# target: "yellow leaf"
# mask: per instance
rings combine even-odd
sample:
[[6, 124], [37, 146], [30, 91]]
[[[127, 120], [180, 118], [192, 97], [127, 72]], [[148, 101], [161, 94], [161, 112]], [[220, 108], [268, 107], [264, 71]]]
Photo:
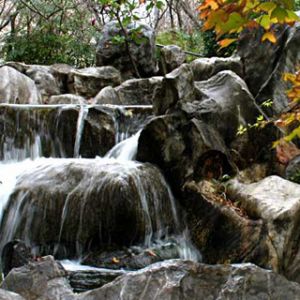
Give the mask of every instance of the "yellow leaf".
[[220, 47], [220, 49], [228, 47], [228, 46], [237, 40], [236, 38], [228, 38], [224, 39], [218, 42], [218, 43]]
[[262, 42], [266, 40], [268, 40], [272, 43], [276, 43], [277, 40], [275, 35], [271, 32], [266, 32], [262, 37]]
[[120, 262], [120, 260], [118, 258], [114, 257], [112, 258], [112, 262], [116, 264]]

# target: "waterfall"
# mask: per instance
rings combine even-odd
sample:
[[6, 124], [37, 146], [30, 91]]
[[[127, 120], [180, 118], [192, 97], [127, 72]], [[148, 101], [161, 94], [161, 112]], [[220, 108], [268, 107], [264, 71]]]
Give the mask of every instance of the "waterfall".
[[86, 117], [88, 113], [88, 107], [85, 105], [81, 105], [80, 108], [77, 124], [76, 137], [74, 147], [74, 158], [79, 158], [80, 152], [81, 137], [82, 137], [84, 126], [84, 122]]
[[[199, 253], [193, 246], [183, 223], [170, 188], [159, 170], [150, 164], [144, 164], [134, 161], [136, 154], [142, 124], [148, 119], [144, 116], [132, 118], [132, 109], [117, 108], [118, 121], [115, 117], [116, 140], [120, 140], [103, 158], [99, 157], [92, 159], [78, 159], [85, 132], [85, 122], [91, 110], [91, 106], [81, 106], [78, 113], [78, 106], [34, 107], [35, 111], [31, 112], [29, 107], [5, 106], [0, 105], [0, 109], [11, 110], [21, 109], [16, 114], [18, 120], [23, 119], [28, 120], [28, 126], [24, 126], [21, 122], [17, 121], [17, 130], [22, 130], [23, 137], [20, 146], [16, 141], [17, 134], [11, 134], [12, 130], [4, 121], [4, 133], [0, 140], [0, 159], [0, 208], [1, 228], [0, 251], [9, 240], [18, 238], [23, 240], [38, 254], [54, 254], [62, 258], [75, 257], [79, 259], [88, 252], [102, 245], [106, 247], [130, 245], [136, 243], [149, 248], [156, 244], [171, 240], [176, 242], [180, 257], [188, 259], [199, 260]], [[64, 141], [60, 137], [61, 119], [65, 113], [74, 113], [74, 144], [70, 151], [63, 145]], [[125, 131], [123, 121], [129, 125], [132, 120], [131, 130]], [[75, 158], [63, 158], [70, 152]], [[46, 152], [50, 158], [41, 158]]]

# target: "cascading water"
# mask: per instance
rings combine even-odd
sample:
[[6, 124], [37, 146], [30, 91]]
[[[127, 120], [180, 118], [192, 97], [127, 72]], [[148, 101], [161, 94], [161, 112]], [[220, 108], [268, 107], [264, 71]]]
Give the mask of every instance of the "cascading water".
[[[178, 215], [176, 205], [170, 189], [158, 169], [153, 166], [132, 161], [136, 154], [139, 132], [122, 141], [109, 151], [105, 158], [87, 159], [63, 159], [63, 151], [53, 152], [48, 156], [61, 157], [56, 159], [50, 158], [39, 158], [44, 153], [42, 140], [45, 145], [45, 135], [52, 138], [54, 133], [49, 133], [49, 119], [44, 118], [41, 126], [36, 125], [34, 141], [28, 149], [25, 141], [24, 154], [13, 154], [18, 152], [15, 140], [7, 148], [8, 132], [4, 130], [1, 140], [0, 148], [4, 149], [0, 166], [0, 201], [1, 233], [0, 248], [13, 239], [19, 238], [23, 240], [39, 254], [49, 254], [53, 253], [62, 258], [75, 257], [79, 258], [88, 252], [93, 250], [116, 246], [120, 247], [137, 243], [148, 247], [163, 240], [167, 241], [171, 239], [178, 244], [180, 257], [194, 260], [199, 259], [199, 254], [193, 247], [188, 238], [188, 233], [180, 223], [181, 219]], [[77, 117], [73, 151], [75, 157], [80, 157], [80, 145], [83, 140], [84, 128], [84, 122], [88, 117], [89, 107], [81, 107]], [[63, 149], [62, 144], [51, 141], [52, 149]], [[53, 120], [58, 120], [65, 109], [61, 107]], [[118, 140], [122, 140], [120, 131], [117, 130]], [[58, 131], [60, 122], [56, 121], [55, 127]], [[136, 130], [140, 128], [140, 124], [134, 126]], [[7, 130], [6, 123], [1, 123]], [[19, 123], [19, 129], [24, 125]], [[116, 127], [120, 130], [120, 123]], [[42, 118], [37, 118], [40, 123]]]

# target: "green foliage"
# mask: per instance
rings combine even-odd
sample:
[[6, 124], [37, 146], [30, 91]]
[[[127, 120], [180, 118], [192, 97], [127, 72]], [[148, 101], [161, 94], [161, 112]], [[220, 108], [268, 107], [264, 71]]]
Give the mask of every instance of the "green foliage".
[[6, 61], [19, 61], [30, 64], [44, 64], [65, 63], [79, 67], [83, 67], [91, 65], [94, 63], [94, 56], [95, 51], [94, 47], [87, 43], [80, 41], [66, 34], [57, 35], [50, 32], [46, 33], [36, 30], [29, 35], [25, 34], [19, 34], [15, 36], [8, 36], [5, 41], [5, 45], [2, 50], [2, 53]]
[[[217, 42], [216, 37], [213, 31], [209, 31], [203, 32], [195, 31], [191, 33], [187, 33], [182, 31], [176, 31], [166, 31], [158, 33], [156, 39], [156, 43], [164, 45], [169, 45], [173, 44], [178, 46], [182, 48], [183, 50], [196, 53], [202, 55], [203, 57], [222, 56], [229, 56], [232, 54], [236, 47], [234, 44], [229, 47], [225, 49], [220, 50]], [[188, 62], [196, 58], [196, 57], [188, 54]]]

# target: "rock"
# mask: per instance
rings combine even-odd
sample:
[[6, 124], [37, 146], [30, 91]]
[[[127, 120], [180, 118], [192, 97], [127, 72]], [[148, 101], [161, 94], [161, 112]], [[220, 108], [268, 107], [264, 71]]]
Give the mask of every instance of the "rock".
[[149, 79], [133, 79], [125, 81], [121, 85], [114, 88], [109, 87], [103, 88], [100, 92], [95, 98], [95, 103], [100, 104], [130, 105], [152, 105], [156, 95], [161, 91], [162, 87], [162, 77], [154, 77]]
[[201, 81], [206, 80], [215, 75], [221, 71], [228, 70], [232, 71], [241, 77], [243, 77], [243, 68], [242, 63], [240, 57], [236, 56], [237, 57], [228, 57], [226, 58], [220, 57], [202, 58], [196, 59], [190, 63], [192, 69], [195, 81]]
[[262, 32], [258, 31], [244, 32], [242, 36], [241, 41], [238, 47], [238, 54], [241, 58], [243, 62], [245, 73], [245, 80], [250, 90], [256, 98], [257, 103], [262, 104], [264, 101], [272, 99], [273, 103], [272, 108], [265, 110], [271, 115], [275, 114], [277, 115], [288, 107], [288, 99], [286, 93], [290, 83], [283, 81], [282, 74], [287, 73], [294, 73], [300, 62], [300, 56], [298, 50], [300, 46], [300, 22], [291, 27], [276, 27], [275, 31], [277, 39], [275, 44], [268, 42], [261, 43]]
[[75, 71], [75, 68], [66, 64], [55, 64], [51, 66], [50, 65], [51, 71], [56, 80], [59, 85], [60, 93], [64, 94], [68, 93], [75, 94], [74, 81], [74, 76], [73, 71]]
[[0, 103], [25, 104], [39, 104], [41, 101], [41, 96], [34, 82], [28, 77], [8, 66], [4, 66], [0, 68], [0, 79], [1, 77], [0, 86]]
[[26, 71], [26, 75], [32, 79], [35, 83], [38, 89], [39, 90], [43, 100], [43, 103], [47, 103], [49, 99], [52, 95], [56, 95], [60, 94], [60, 89], [58, 84], [55, 78], [51, 72], [51, 68], [47, 66], [31, 65]]
[[[91, 160], [84, 159], [78, 160], [62, 159], [38, 160], [26, 172], [21, 174], [8, 202], [1, 226], [1, 241], [2, 245], [15, 238], [25, 239], [30, 247], [35, 248], [37, 255], [53, 253], [62, 258], [71, 257], [80, 257], [88, 252], [104, 250], [108, 248], [115, 248], [119, 249], [124, 246], [129, 246], [135, 243], [142, 243], [149, 244], [152, 238], [158, 239], [175, 230], [171, 194], [162, 175], [156, 167], [146, 164], [141, 164], [134, 162], [119, 162], [100, 158]], [[10, 219], [17, 214], [16, 222], [12, 225]]]
[[[115, 20], [106, 24], [103, 29], [101, 37], [97, 46], [96, 59], [96, 66], [105, 66], [110, 65], [115, 67], [122, 72], [136, 76], [134, 69], [124, 43], [119, 43], [114, 41], [115, 36], [123, 36], [122, 32]], [[139, 35], [139, 41], [133, 38], [133, 42], [130, 43], [129, 47], [131, 55], [137, 66], [140, 75], [149, 77], [156, 73], [157, 69], [155, 38], [155, 33], [148, 25], [135, 22], [127, 26], [126, 30], [129, 36], [136, 34], [138, 29]]]
[[68, 279], [72, 288], [75, 293], [80, 293], [101, 287], [106, 284], [112, 281], [118, 277], [124, 274], [125, 272], [121, 270], [112, 270], [106, 269], [100, 270], [94, 270], [72, 271], [68, 271]]
[[283, 274], [291, 280], [300, 282], [299, 272], [300, 270], [300, 250], [299, 245], [300, 237], [299, 232], [300, 204], [300, 189], [299, 185], [288, 181], [276, 176], [270, 176], [256, 183], [248, 184], [242, 184], [235, 180], [230, 182], [229, 193], [230, 198], [239, 201], [241, 207], [253, 218], [263, 220], [267, 226], [268, 234], [272, 244], [273, 249], [273, 269]]
[[120, 100], [119, 96], [115, 89], [116, 88], [110, 87], [112, 86], [108, 86], [101, 89], [101, 91], [95, 96], [94, 100], [94, 104], [105, 104], [120, 105], [122, 104]]
[[0, 289], [0, 300], [24, 300], [26, 299], [21, 296], [15, 293], [2, 289]]
[[180, 258], [180, 246], [174, 240], [173, 242], [170, 237], [170, 242], [165, 241], [161, 241], [157, 244], [154, 243], [151, 247], [133, 246], [127, 249], [122, 250], [110, 251], [101, 251], [98, 253], [93, 253], [89, 254], [83, 259], [82, 264], [90, 265], [95, 266], [99, 268], [107, 268], [117, 270], [135, 270], [143, 268], [147, 266], [156, 262], [174, 258]]
[[[266, 127], [262, 130], [248, 130], [244, 135], [237, 135], [238, 129], [240, 125], [254, 124], [259, 113], [252, 96], [243, 80], [231, 71], [222, 71], [208, 80], [195, 83], [195, 96], [197, 100], [184, 99], [177, 102], [175, 106], [165, 115], [154, 119], [146, 125], [140, 135], [137, 155], [137, 159], [144, 162], [150, 162], [158, 165], [165, 173], [173, 188], [179, 190], [187, 179], [198, 179], [210, 173], [212, 177], [217, 179], [224, 174], [234, 174], [233, 162], [241, 169], [248, 167], [249, 163], [270, 162], [275, 158], [270, 150], [272, 143], [275, 139], [277, 131], [272, 127]], [[210, 160], [217, 161], [211, 164], [215, 170], [207, 168]], [[252, 143], [255, 138], [256, 143]]]
[[85, 299], [91, 300], [102, 299], [141, 299], [146, 300], [155, 299], [159, 300], [172, 299], [180, 299], [184, 300], [197, 299], [231, 299], [235, 300], [242, 299], [299, 299], [300, 289], [300, 285], [296, 283], [287, 281], [284, 277], [270, 271], [262, 269], [252, 264], [226, 265], [208, 265], [195, 263], [190, 261], [171, 260], [152, 265], [142, 270], [121, 276], [112, 282], [106, 285], [101, 288], [78, 295], [78, 300]]
[[164, 72], [164, 74], [168, 73], [181, 66], [186, 60], [186, 55], [182, 49], [176, 45], [168, 45], [163, 47], [160, 51], [161, 58]]
[[194, 106], [189, 103], [182, 105], [183, 110], [194, 117], [200, 118], [206, 123], [211, 125], [217, 130], [224, 140], [226, 145], [232, 153], [234, 162], [242, 169], [249, 166], [249, 162], [269, 162], [274, 160], [273, 152], [270, 150], [274, 141], [280, 133], [274, 126], [267, 126], [262, 129], [249, 129], [242, 135], [237, 135], [239, 126], [249, 126], [246, 124], [255, 124], [257, 118], [261, 113], [257, 106], [253, 97], [244, 81], [237, 75], [231, 71], [222, 71], [217, 74], [206, 81], [195, 82], [196, 98], [200, 100], [200, 104], [196, 102]]
[[[194, 118], [190, 120], [174, 115], [167, 115], [152, 119], [144, 128], [141, 133], [139, 140], [137, 156], [137, 160], [150, 162], [158, 165], [163, 170], [174, 190], [179, 190], [188, 178], [197, 178], [201, 177], [201, 166], [206, 159], [209, 159], [209, 154], [219, 156], [220, 164], [215, 164], [222, 168], [222, 173], [230, 174], [234, 173], [233, 169], [228, 160], [227, 155], [227, 151], [224, 142], [218, 132], [203, 122]], [[216, 174], [217, 178], [221, 175]]]
[[74, 295], [66, 277], [67, 273], [60, 264], [55, 261], [52, 256], [46, 256], [35, 262], [32, 262], [22, 267], [13, 269], [5, 278], [1, 285], [2, 289], [8, 290], [19, 294], [26, 299], [35, 300], [35, 299], [46, 300], [57, 300], [62, 299], [69, 300], [74, 299]]
[[57, 95], [51, 96], [48, 102], [48, 104], [77, 104], [81, 105], [82, 104], [86, 104], [86, 102], [84, 98], [80, 96], [71, 94], [60, 94], [62, 95]]
[[268, 268], [272, 267], [272, 258], [269, 248], [270, 242], [266, 234], [266, 230], [262, 221], [251, 218], [232, 201], [231, 197], [226, 197], [226, 184], [215, 184], [210, 181], [205, 180], [200, 182], [190, 181], [185, 183], [181, 197], [181, 203], [186, 211], [187, 217], [187, 223], [190, 230], [192, 240], [196, 247], [201, 250], [203, 261], [210, 264], [225, 263], [252, 262], [261, 266]]
[[297, 183], [300, 183], [300, 156], [298, 155], [291, 160], [290, 160], [285, 170], [285, 178], [287, 178], [289, 180], [293, 181]]
[[182, 65], [165, 76], [162, 83], [162, 87], [154, 98], [153, 107], [154, 113], [157, 115], [161, 115], [165, 113], [169, 109], [173, 107], [180, 101], [190, 101], [194, 100], [194, 79], [191, 67], [187, 64]]
[[103, 156], [110, 149], [114, 146], [116, 130], [113, 115], [105, 111], [101, 108], [93, 108], [74, 106], [36, 106], [26, 107], [1, 105], [0, 108], [0, 130], [2, 134], [0, 138], [0, 159], [7, 159], [22, 160], [29, 157], [33, 159], [41, 156], [50, 157], [72, 157], [77, 156], [88, 157]]
[[119, 71], [114, 68], [115, 67], [107, 66], [105, 67], [91, 67], [83, 69], [76, 70], [71, 73], [74, 75], [74, 87], [77, 94], [86, 98], [90, 98], [95, 96], [101, 89], [107, 86], [115, 86], [121, 83], [121, 77]]
[[33, 257], [31, 253], [31, 249], [26, 246], [25, 243], [19, 240], [13, 240], [15, 241], [11, 241], [5, 245], [2, 251], [1, 258], [1, 260], [2, 270], [5, 277], [8, 274], [11, 269], [25, 265], [33, 259]]

